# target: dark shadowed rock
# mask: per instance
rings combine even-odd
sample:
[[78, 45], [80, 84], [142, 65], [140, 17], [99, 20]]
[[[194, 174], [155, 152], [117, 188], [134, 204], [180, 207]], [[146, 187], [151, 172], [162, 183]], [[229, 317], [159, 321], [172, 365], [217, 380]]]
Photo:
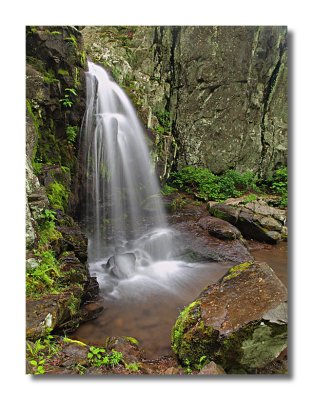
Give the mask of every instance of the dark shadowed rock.
[[285, 287], [266, 263], [246, 263], [233, 267], [218, 283], [208, 286], [201, 294], [198, 299], [183, 310], [176, 322], [172, 337], [172, 348], [183, 364], [188, 360], [194, 368], [198, 366], [200, 358], [204, 356], [222, 366], [227, 373], [254, 373], [276, 359], [287, 346], [287, 291]]

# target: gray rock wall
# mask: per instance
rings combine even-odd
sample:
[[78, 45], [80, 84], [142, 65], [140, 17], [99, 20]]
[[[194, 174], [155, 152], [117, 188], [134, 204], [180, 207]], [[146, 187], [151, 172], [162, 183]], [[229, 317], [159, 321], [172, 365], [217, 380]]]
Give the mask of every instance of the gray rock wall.
[[[89, 55], [96, 61], [103, 63], [131, 96], [145, 125], [148, 129], [155, 144], [155, 157], [161, 179], [166, 178], [171, 168], [187, 165], [206, 166], [217, 174], [231, 168], [243, 171], [252, 170], [266, 177], [277, 167], [287, 163], [287, 31], [285, 27], [259, 27], [255, 26], [229, 27], [202, 26], [197, 27], [87, 27], [82, 30]], [[161, 113], [170, 112], [171, 128], [162, 129]]]

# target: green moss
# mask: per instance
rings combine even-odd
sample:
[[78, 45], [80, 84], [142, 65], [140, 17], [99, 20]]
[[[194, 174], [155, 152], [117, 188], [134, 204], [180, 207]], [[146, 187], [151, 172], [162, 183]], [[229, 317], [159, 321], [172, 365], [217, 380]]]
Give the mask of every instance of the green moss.
[[59, 68], [57, 73], [62, 76], [69, 76], [69, 72], [66, 70]]
[[188, 306], [180, 313], [172, 332], [172, 346], [173, 350], [179, 358], [184, 366], [193, 369], [198, 369], [204, 356], [209, 357], [210, 354], [214, 352], [218, 336], [218, 332], [213, 327], [205, 326], [203, 321], [199, 319], [201, 316], [200, 301], [195, 301]]
[[252, 260], [251, 262], [245, 262], [231, 268], [230, 269], [227, 274], [223, 279], [225, 281], [232, 279], [239, 275], [240, 275], [240, 273], [250, 268], [253, 264]]
[[129, 336], [125, 337], [130, 343], [135, 345], [139, 345], [139, 344], [138, 340], [132, 337], [127, 337]]
[[251, 337], [243, 341], [241, 346], [242, 352], [242, 356], [240, 361], [241, 365], [245, 366], [250, 369], [253, 368], [261, 368], [263, 367], [277, 357], [287, 346], [287, 326], [283, 324], [283, 325], [274, 324], [261, 322], [257, 328], [255, 328]]
[[57, 209], [64, 211], [66, 210], [68, 201], [69, 194], [68, 190], [64, 187], [64, 185], [58, 182], [52, 182], [47, 188], [48, 198], [52, 207], [52, 208]]

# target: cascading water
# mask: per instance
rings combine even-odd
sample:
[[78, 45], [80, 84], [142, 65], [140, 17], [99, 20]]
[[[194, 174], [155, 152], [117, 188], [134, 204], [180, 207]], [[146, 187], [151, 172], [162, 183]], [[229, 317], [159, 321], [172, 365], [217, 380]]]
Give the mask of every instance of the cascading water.
[[150, 160], [144, 132], [130, 101], [118, 84], [114, 82], [103, 68], [89, 62], [89, 70], [87, 74], [87, 106], [82, 138], [82, 146], [84, 153], [84, 164], [86, 168], [87, 208], [90, 233], [89, 261], [100, 259], [113, 253], [122, 253], [125, 249], [125, 244], [137, 239], [143, 234], [146, 226], [152, 231], [150, 239], [146, 244], [151, 250], [149, 254], [156, 260], [168, 258], [171, 246], [170, 233], [167, 229], [162, 204], [159, 197], [159, 187]]
[[88, 258], [91, 274], [97, 277], [102, 295], [107, 306], [104, 313], [89, 325], [80, 327], [77, 334], [85, 340], [91, 337], [102, 339], [104, 335], [117, 335], [135, 336], [144, 342], [146, 350], [152, 354], [162, 354], [161, 348], [169, 349], [171, 328], [178, 313], [178, 309], [192, 301], [200, 292], [207, 283], [214, 281], [224, 273], [225, 269], [215, 263], [190, 263], [179, 260], [180, 239], [175, 232], [168, 228], [159, 193], [159, 188], [150, 159], [144, 131], [128, 98], [122, 89], [114, 82], [103, 68], [88, 62], [89, 71], [86, 75], [87, 87], [87, 103], [80, 145], [85, 176], [86, 198], [86, 221], [88, 241]]

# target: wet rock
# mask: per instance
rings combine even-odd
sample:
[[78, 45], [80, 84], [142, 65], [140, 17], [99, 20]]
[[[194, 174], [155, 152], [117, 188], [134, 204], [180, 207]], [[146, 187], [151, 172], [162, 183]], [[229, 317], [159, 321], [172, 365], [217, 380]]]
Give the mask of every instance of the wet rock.
[[78, 259], [84, 264], [87, 260], [87, 246], [88, 244], [86, 236], [82, 232], [78, 224], [73, 222], [73, 226], [68, 226], [64, 225], [58, 226], [58, 231], [62, 233], [62, 237], [59, 241], [59, 253], [65, 252], [69, 252], [73, 251]]
[[241, 264], [230, 269], [228, 273], [216, 284], [208, 286], [194, 302], [184, 309], [177, 320], [173, 330], [172, 343], [173, 349], [183, 364], [188, 360], [195, 368], [204, 354], [209, 359], [222, 366], [227, 373], [255, 373], [259, 368], [263, 368], [277, 358], [282, 351], [287, 347], [287, 292], [286, 288], [266, 263], [253, 262]]
[[103, 301], [99, 300], [100, 301], [96, 301], [89, 303], [87, 303], [82, 306], [80, 311], [82, 319], [84, 322], [92, 320], [97, 318], [104, 309]]
[[87, 281], [87, 282], [85, 285], [85, 289], [83, 299], [84, 302], [88, 302], [97, 301], [99, 298], [99, 285], [96, 277], [92, 277], [88, 276]]
[[107, 341], [107, 346], [108, 351], [113, 349], [122, 353], [124, 361], [128, 364], [138, 362], [140, 362], [143, 355], [142, 351], [139, 347], [139, 343], [136, 339], [129, 337], [110, 337]]
[[115, 254], [114, 256], [110, 257], [106, 265], [106, 267], [111, 274], [120, 279], [127, 278], [128, 278], [133, 275], [135, 271], [136, 257], [134, 253], [125, 253], [121, 254]]
[[221, 239], [228, 240], [232, 240], [239, 239], [241, 238], [241, 234], [239, 230], [229, 223], [220, 219], [211, 216], [207, 216], [200, 219], [198, 223], [202, 228], [206, 230], [212, 235]]
[[224, 369], [220, 366], [211, 361], [211, 362], [203, 367], [200, 371], [198, 375], [224, 375], [225, 373]]
[[66, 322], [71, 322], [75, 317], [79, 316], [79, 310], [80, 300], [84, 290], [79, 286], [73, 286], [68, 291], [57, 294], [49, 294], [37, 299], [26, 299], [26, 337], [31, 340], [35, 340], [42, 336], [44, 336], [47, 328], [56, 329]]
[[88, 346], [81, 345], [76, 343], [69, 343], [64, 346], [62, 350], [66, 358], [62, 363], [63, 366], [71, 366], [77, 364], [83, 365], [84, 366], [88, 365], [88, 359], [87, 357], [89, 350]]
[[288, 233], [285, 225], [287, 218], [286, 211], [271, 206], [262, 198], [246, 204], [244, 198], [244, 197], [236, 199], [229, 199], [222, 203], [210, 203], [209, 208], [210, 214], [216, 217], [227, 221], [236, 226], [245, 238], [252, 239], [263, 242], [274, 244], [281, 240], [286, 238]]
[[62, 278], [63, 282], [69, 285], [78, 283], [83, 284], [87, 283], [87, 268], [85, 264], [84, 264], [76, 257], [74, 252], [69, 252], [67, 253], [63, 253], [59, 260], [60, 266], [60, 270], [62, 274]]

